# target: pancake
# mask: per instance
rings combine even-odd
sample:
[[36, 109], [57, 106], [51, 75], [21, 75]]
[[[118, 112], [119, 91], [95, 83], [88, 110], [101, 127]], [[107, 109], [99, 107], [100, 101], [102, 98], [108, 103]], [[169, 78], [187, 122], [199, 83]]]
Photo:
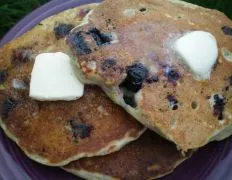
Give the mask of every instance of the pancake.
[[164, 139], [152, 132], [153, 131], [148, 130], [137, 140], [131, 143], [118, 152], [107, 155], [106, 156], [89, 158], [84, 158], [77, 161], [72, 162], [66, 166], [64, 166], [64, 170], [65, 170], [83, 178], [91, 180], [94, 179], [102, 179], [106, 180], [111, 179], [120, 179], [127, 180], [134, 179], [132, 180], [153, 179], [158, 178], [168, 174], [172, 172], [174, 168], [190, 156], [190, 152], [187, 156], [183, 157], [180, 152], [176, 150], [176, 145]]
[[64, 42], [64, 37], [73, 26], [78, 24], [82, 21], [83, 13], [97, 6], [94, 4], [68, 10], [43, 21], [32, 30], [1, 48], [0, 53], [0, 125], [10, 139], [16, 142], [23, 151], [32, 159], [43, 164], [51, 166], [62, 166], [74, 160], [85, 157], [98, 156], [108, 154], [117, 151], [129, 142], [138, 138], [146, 129], [133, 118], [122, 108], [111, 101], [99, 87], [86, 86], [83, 97], [75, 101], [40, 102], [29, 98], [29, 92], [30, 76], [36, 55], [43, 52], [53, 52], [58, 49], [63, 52], [68, 54], [67, 48]]
[[[106, 0], [95, 9], [89, 17], [88, 24], [74, 28], [67, 37], [67, 42], [76, 58], [79, 73], [84, 83], [96, 84], [101, 87], [113, 101], [120, 105], [138, 120], [146, 126], [167, 139], [174, 142], [180, 150], [185, 151], [203, 146], [211, 141], [224, 139], [232, 134], [232, 39], [232, 23], [223, 13], [176, 0]], [[219, 55], [217, 62], [212, 70], [210, 79], [202, 80], [197, 80], [192, 74], [189, 68], [180, 60], [173, 48], [175, 41], [190, 31], [206, 31], [211, 33], [217, 40]]]

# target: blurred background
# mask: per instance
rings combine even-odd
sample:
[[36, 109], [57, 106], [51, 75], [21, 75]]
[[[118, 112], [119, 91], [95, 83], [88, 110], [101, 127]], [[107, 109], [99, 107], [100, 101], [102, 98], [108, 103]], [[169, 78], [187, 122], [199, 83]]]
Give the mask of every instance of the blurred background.
[[[50, 0], [0, 0], [0, 38], [13, 26], [22, 18], [30, 12], [47, 2]], [[229, 17], [232, 19], [232, 0], [186, 0], [186, 1], [206, 7], [214, 9], [217, 9], [223, 12]]]

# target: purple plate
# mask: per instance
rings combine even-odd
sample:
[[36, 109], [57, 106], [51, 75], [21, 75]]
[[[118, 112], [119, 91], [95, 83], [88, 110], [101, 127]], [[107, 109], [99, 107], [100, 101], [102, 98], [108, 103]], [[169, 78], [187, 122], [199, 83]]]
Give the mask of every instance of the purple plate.
[[[223, 141], [212, 143], [202, 148], [189, 159], [182, 164], [170, 175], [161, 179], [163, 180], [206, 180], [204, 179], [213, 180], [232, 180], [232, 174], [231, 168], [232, 164], [232, 138], [229, 138]], [[1, 129], [0, 131], [0, 179], [3, 180], [77, 180], [78, 178], [58, 168], [47, 167], [39, 164], [27, 158], [17, 146], [5, 136]], [[47, 17], [73, 7], [95, 2], [100, 2], [100, 0], [53, 0], [31, 13], [23, 19], [10, 30], [0, 42], [0, 46], [21, 35], [30, 29], [42, 20]]]

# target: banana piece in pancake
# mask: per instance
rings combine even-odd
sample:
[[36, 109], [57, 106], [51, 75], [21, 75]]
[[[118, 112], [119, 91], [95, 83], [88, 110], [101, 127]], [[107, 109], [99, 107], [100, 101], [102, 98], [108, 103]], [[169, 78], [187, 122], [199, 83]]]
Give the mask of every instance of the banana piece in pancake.
[[154, 179], [159, 178], [172, 172], [176, 166], [177, 166], [182, 162], [189, 157], [191, 153], [184, 157], [181, 154], [176, 148], [175, 144], [172, 143], [164, 139], [150, 130], [148, 130], [137, 140], [133, 142], [126, 146], [118, 152], [107, 155], [106, 156], [89, 158], [84, 158], [77, 161], [72, 162], [66, 166], [63, 167], [65, 170], [83, 178], [91, 180], [94, 179], [105, 179], [103, 180], [120, 179], [127, 180], [131, 179], [135, 180], [148, 179]]
[[[106, 0], [97, 7], [88, 18], [88, 24], [74, 28], [67, 37], [67, 41], [76, 57], [77, 66], [83, 82], [100, 85], [110, 98], [125, 109], [139, 121], [162, 136], [173, 142], [184, 151], [200, 147], [211, 141], [224, 139], [232, 134], [232, 30], [232, 22], [223, 14], [215, 10], [207, 9], [181, 1], [165, 0]], [[190, 68], [183, 62], [183, 58], [178, 55], [175, 48], [177, 40], [189, 33], [195, 32], [199, 35], [199, 31], [210, 36], [214, 43], [209, 43], [210, 47], [218, 46], [218, 57], [210, 71], [208, 79], [200, 80], [195, 78]], [[210, 54], [210, 58], [217, 53], [206, 49]], [[199, 68], [211, 61], [200, 63]], [[195, 41], [192, 37], [190, 44]], [[190, 50], [182, 47], [186, 51]], [[201, 54], [196, 54], [202, 58]]]
[[40, 102], [29, 98], [29, 92], [30, 76], [34, 62], [34, 57], [41, 52], [54, 52], [53, 50], [58, 49], [63, 52], [68, 54], [63, 38], [74, 24], [76, 25], [81, 22], [82, 17], [79, 16], [83, 10], [88, 10], [97, 6], [95, 5], [90, 5], [77, 8], [71, 9], [49, 18], [43, 21], [32, 30], [15, 40], [4, 46], [0, 50], [0, 81], [1, 85], [0, 96], [0, 124], [2, 128], [9, 137], [18, 144], [21, 149], [32, 159], [43, 164], [54, 166], [62, 166], [74, 160], [81, 158], [108, 154], [118, 150], [131, 141], [139, 137], [146, 129], [132, 117], [122, 108], [114, 103], [97, 87], [86, 86], [83, 98], [74, 101]]

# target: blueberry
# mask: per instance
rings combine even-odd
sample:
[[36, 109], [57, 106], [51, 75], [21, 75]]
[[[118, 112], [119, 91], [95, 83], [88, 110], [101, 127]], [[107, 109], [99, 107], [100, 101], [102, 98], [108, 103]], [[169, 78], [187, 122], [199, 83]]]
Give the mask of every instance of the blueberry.
[[8, 113], [17, 106], [18, 102], [12, 98], [6, 98], [4, 102], [2, 104], [1, 111], [1, 115], [4, 117], [2, 118], [6, 118], [8, 117]]
[[148, 9], [145, 8], [140, 8], [140, 12], [144, 12]]
[[172, 95], [168, 95], [167, 98], [169, 101], [175, 103], [173, 104], [177, 104], [178, 103], [177, 99], [173, 96]]
[[178, 100], [172, 95], [168, 95], [167, 98], [169, 102], [169, 106], [170, 106], [172, 110], [177, 110], [178, 108]]
[[227, 26], [224, 26], [221, 28], [224, 33], [224, 34], [232, 36], [232, 28]]
[[224, 97], [220, 97], [220, 96], [216, 94], [215, 96], [214, 94], [214, 104], [213, 108], [214, 108], [213, 114], [218, 117], [218, 120], [222, 120], [223, 118], [223, 114], [225, 107], [225, 103], [226, 105], [225, 99]]
[[120, 84], [120, 87], [126, 88], [126, 89], [135, 93], [139, 91], [142, 87], [142, 85], [145, 79], [147, 79], [148, 75], [148, 69], [144, 65], [140, 63], [137, 63], [133, 65], [128, 67], [127, 70], [127, 76], [125, 80]]
[[83, 139], [89, 137], [92, 130], [92, 127], [91, 126], [84, 123], [80, 123], [75, 120], [76, 119], [71, 119], [70, 121], [70, 125], [72, 129], [74, 138], [79, 138]]
[[102, 70], [104, 70], [114, 67], [116, 64], [117, 66], [117, 63], [115, 59], [109, 58], [111, 59], [107, 59], [103, 62], [102, 66]]
[[140, 63], [136, 63], [136, 64], [127, 67], [127, 76], [124, 81], [119, 85], [120, 89], [122, 89], [123, 93], [123, 98], [126, 104], [130, 105], [130, 106], [135, 108], [137, 106], [136, 104], [135, 97], [135, 93], [137, 93], [142, 87], [143, 82], [147, 79], [148, 75], [148, 70], [144, 65]]
[[180, 79], [180, 75], [178, 71], [173, 68], [169, 66], [164, 66], [164, 76], [167, 77], [169, 82], [175, 82], [179, 80]]
[[177, 110], [178, 109], [178, 105], [174, 105], [172, 108], [172, 110]]
[[128, 92], [124, 89], [123, 96], [124, 102], [134, 108], [138, 105], [137, 104], [135, 100], [135, 96], [134, 93]]
[[168, 78], [168, 81], [173, 82], [174, 80], [174, 82], [178, 80], [179, 80], [180, 76], [178, 72], [176, 70], [170, 69], [170, 71], [168, 71], [167, 75], [166, 73], [166, 77]]
[[168, 74], [168, 79], [172, 81], [176, 81], [179, 80], [180, 76], [178, 72], [174, 70], [171, 70]]
[[159, 81], [159, 77], [154, 75], [150, 77], [151, 78], [146, 79], [146, 82], [149, 84], [151, 84]]
[[76, 33], [72, 33], [68, 35], [67, 39], [68, 41], [78, 54], [83, 55], [90, 54], [92, 51], [86, 42], [84, 38], [84, 34], [85, 32], [80, 31]]
[[53, 30], [57, 39], [63, 38], [67, 35], [68, 35], [72, 28], [73, 30], [74, 26], [72, 24], [68, 24], [60, 23], [62, 24], [58, 24], [56, 27], [55, 26]]
[[69, 43], [75, 50], [75, 51], [81, 55], [89, 54], [93, 52], [92, 51], [96, 49], [91, 49], [88, 44], [85, 40], [85, 37], [92, 37], [94, 41], [95, 41], [97, 46], [101, 46], [105, 45], [110, 44], [110, 43], [112, 39], [111, 35], [107, 35], [103, 33], [102, 33], [96, 28], [92, 28], [87, 32], [80, 31], [78, 32], [70, 33], [67, 37], [67, 39]]
[[4, 83], [7, 77], [7, 71], [1, 71], [0, 74], [0, 85]]
[[14, 49], [13, 52], [12, 59], [12, 63], [15, 65], [23, 64], [28, 62], [32, 54], [32, 52], [31, 48], [27, 48], [23, 47], [22, 48]]
[[93, 38], [98, 46], [100, 46], [108, 44], [112, 41], [111, 37], [105, 34], [100, 32], [100, 30], [96, 28], [93, 28], [88, 31], [88, 32]]

